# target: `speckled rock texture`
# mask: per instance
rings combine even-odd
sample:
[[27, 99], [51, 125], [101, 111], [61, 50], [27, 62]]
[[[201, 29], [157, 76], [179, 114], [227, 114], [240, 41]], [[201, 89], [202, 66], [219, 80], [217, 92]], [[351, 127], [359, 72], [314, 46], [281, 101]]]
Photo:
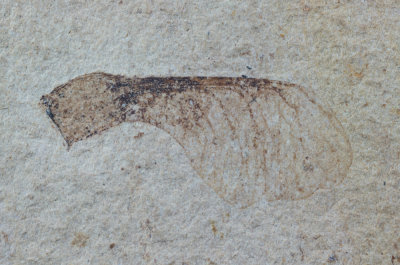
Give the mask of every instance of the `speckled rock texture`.
[[[400, 264], [400, 90], [400, 2], [396, 0], [364, 1], [167, 1], [37, 1], [2, 0], [0, 7], [0, 264], [302, 264]], [[129, 77], [212, 76], [242, 77], [277, 80], [300, 87], [339, 122], [351, 149], [352, 161], [342, 180], [317, 190], [305, 199], [293, 200], [288, 197], [272, 200], [265, 196], [243, 205], [227, 200], [200, 175], [178, 138], [163, 128], [140, 122], [122, 122], [69, 147], [39, 100], [57, 87], [76, 77], [93, 72], [102, 72]], [[246, 179], [224, 178], [227, 184], [249, 184]], [[304, 124], [311, 126], [310, 135], [315, 137], [317, 128], [310, 116]], [[232, 101], [228, 101], [228, 112], [235, 113]], [[294, 150], [286, 146], [283, 150], [290, 153]], [[249, 122], [243, 115], [238, 121]], [[280, 141], [290, 138], [288, 133]]]

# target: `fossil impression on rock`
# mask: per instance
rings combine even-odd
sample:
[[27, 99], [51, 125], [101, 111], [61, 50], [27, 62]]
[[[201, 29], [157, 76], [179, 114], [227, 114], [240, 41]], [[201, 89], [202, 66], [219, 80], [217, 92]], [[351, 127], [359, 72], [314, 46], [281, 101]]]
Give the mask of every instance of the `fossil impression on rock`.
[[102, 73], [92, 73], [75, 78], [64, 84], [55, 88], [51, 93], [43, 96], [41, 100], [47, 114], [56, 125], [69, 146], [76, 142], [97, 134], [123, 122], [144, 122], [155, 126], [167, 132], [181, 145], [193, 168], [204, 181], [224, 200], [240, 207], [247, 207], [263, 197], [270, 201], [279, 199], [294, 200], [305, 198], [311, 195], [319, 188], [329, 188], [343, 180], [352, 162], [352, 152], [349, 140], [340, 123], [333, 114], [319, 104], [299, 85], [265, 79], [218, 77], [160, 77], [132, 78]]

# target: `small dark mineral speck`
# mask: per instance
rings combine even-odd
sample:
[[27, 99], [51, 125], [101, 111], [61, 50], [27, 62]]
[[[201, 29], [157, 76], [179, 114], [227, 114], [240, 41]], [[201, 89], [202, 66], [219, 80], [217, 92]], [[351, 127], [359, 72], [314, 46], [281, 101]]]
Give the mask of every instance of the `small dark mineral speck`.
[[333, 262], [337, 261], [337, 258], [335, 254], [331, 255], [328, 259], [328, 262]]

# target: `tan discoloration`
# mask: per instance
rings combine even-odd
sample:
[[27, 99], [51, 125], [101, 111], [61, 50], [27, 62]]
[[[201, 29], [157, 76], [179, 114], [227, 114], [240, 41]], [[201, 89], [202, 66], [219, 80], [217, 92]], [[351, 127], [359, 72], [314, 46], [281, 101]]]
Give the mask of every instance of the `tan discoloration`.
[[75, 233], [73, 241], [72, 240], [71, 245], [81, 247], [85, 247], [89, 238], [89, 236], [83, 233], [79, 232], [80, 233]]
[[143, 137], [144, 133], [143, 132], [139, 132], [136, 136], [133, 137], [136, 139], [141, 139], [139, 138]]
[[3, 231], [1, 232], [4, 239], [5, 243], [9, 243], [9, 239], [8, 234], [7, 234]]
[[78, 77], [56, 88], [49, 94], [42, 97], [42, 101], [50, 118], [54, 121], [69, 146], [78, 141], [99, 133], [125, 121], [149, 123], [168, 132], [183, 148], [193, 168], [218, 195], [229, 203], [244, 207], [249, 206], [264, 196], [269, 200], [286, 199], [294, 200], [308, 197], [320, 188], [331, 187], [344, 178], [352, 162], [352, 152], [348, 138], [338, 120], [308, 95], [302, 87], [292, 84], [264, 79], [242, 78], [208, 77], [129, 78], [101, 73], [93, 73]]

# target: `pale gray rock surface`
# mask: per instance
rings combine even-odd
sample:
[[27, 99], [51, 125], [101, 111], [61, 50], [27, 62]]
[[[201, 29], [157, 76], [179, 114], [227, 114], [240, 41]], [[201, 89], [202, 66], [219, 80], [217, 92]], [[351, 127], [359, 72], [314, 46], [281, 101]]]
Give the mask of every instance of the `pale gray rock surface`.
[[[0, 7], [0, 264], [335, 264], [400, 264], [400, 47], [400, 4], [398, 0], [375, 1], [164, 1], [25, 1], [3, 0]], [[243, 209], [232, 206], [223, 200], [198, 177], [178, 143], [164, 131], [142, 123], [124, 123], [101, 134], [76, 144], [68, 151], [64, 140], [38, 103], [41, 96], [50, 92], [55, 87], [77, 76], [96, 71], [133, 76], [246, 76], [286, 81], [308, 88], [340, 121], [349, 137], [353, 152], [353, 161], [345, 180], [331, 189], [321, 189], [307, 199], [295, 201], [262, 201]]]

